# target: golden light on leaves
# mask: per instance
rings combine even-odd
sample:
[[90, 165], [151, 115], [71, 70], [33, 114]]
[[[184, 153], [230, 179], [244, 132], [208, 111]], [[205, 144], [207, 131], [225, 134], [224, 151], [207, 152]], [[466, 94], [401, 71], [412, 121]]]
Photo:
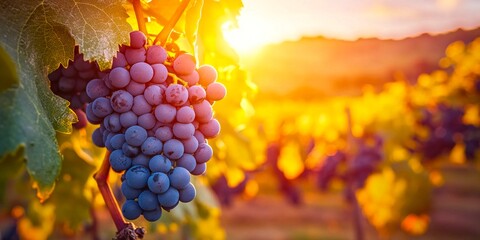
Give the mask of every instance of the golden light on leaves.
[[299, 147], [297, 143], [287, 143], [282, 149], [279, 157], [278, 164], [279, 169], [284, 173], [285, 177], [289, 179], [293, 179], [299, 176], [303, 172], [305, 167], [301, 156]]
[[430, 220], [429, 216], [425, 214], [418, 215], [412, 214], [411, 214], [404, 218], [404, 219], [401, 224], [401, 228], [406, 232], [413, 235], [421, 235], [425, 233], [427, 231]]

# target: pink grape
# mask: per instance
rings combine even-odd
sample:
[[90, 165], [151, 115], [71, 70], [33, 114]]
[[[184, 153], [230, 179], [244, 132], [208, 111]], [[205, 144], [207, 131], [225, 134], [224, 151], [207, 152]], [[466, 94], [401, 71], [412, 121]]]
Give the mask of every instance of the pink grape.
[[122, 88], [128, 85], [130, 81], [130, 74], [128, 70], [122, 67], [119, 67], [112, 69], [108, 76], [111, 84], [113, 86], [116, 88]]
[[147, 41], [147, 39], [143, 32], [139, 31], [133, 31], [131, 32], [130, 33], [130, 46], [133, 48], [143, 48]]
[[127, 61], [129, 65], [132, 65], [139, 62], [144, 62], [146, 59], [146, 50], [143, 48], [127, 48], [125, 51], [125, 56]]
[[189, 95], [189, 102], [193, 104], [198, 103], [202, 101], [206, 98], [206, 92], [204, 88], [198, 85], [194, 85], [196, 86], [192, 86], [188, 89]]
[[153, 79], [154, 73], [153, 68], [148, 64], [144, 62], [140, 62], [133, 64], [133, 65], [130, 69], [130, 75], [133, 80], [139, 83], [146, 83]]
[[206, 93], [207, 99], [210, 101], [218, 101], [224, 98], [226, 94], [226, 90], [225, 86], [221, 83], [217, 82], [213, 82], [215, 83], [212, 83], [207, 86]]
[[164, 83], [166, 80], [168, 76], [168, 71], [164, 64], [154, 64], [150, 66], [153, 68], [154, 73], [153, 77], [151, 81], [153, 83]]
[[170, 123], [175, 119], [176, 113], [176, 108], [169, 104], [159, 104], [155, 109], [155, 116], [160, 123]]
[[172, 84], [167, 87], [165, 94], [166, 96], [166, 101], [174, 106], [182, 106], [188, 99], [188, 91], [183, 85], [177, 84]]
[[190, 54], [186, 53], [184, 53], [176, 57], [173, 63], [173, 68], [175, 72], [179, 75], [188, 75], [192, 73], [195, 69], [196, 65], [194, 56]]
[[149, 104], [154, 106], [159, 104], [162, 103], [163, 96], [164, 94], [164, 90], [158, 86], [156, 85], [151, 85], [145, 89], [144, 94], [145, 99]]
[[195, 113], [191, 106], [183, 106], [177, 110], [176, 120], [181, 123], [192, 123], [195, 118]]
[[213, 138], [217, 136], [219, 134], [220, 130], [220, 124], [217, 119], [212, 119], [206, 123], [204, 123], [199, 126], [199, 130], [203, 133], [204, 137], [208, 139], [209, 138]]
[[165, 49], [162, 47], [157, 45], [153, 45], [148, 48], [146, 54], [146, 61], [150, 64], [162, 63], [166, 61], [167, 57], [167, 53]]
[[200, 84], [205, 87], [212, 83], [216, 81], [217, 77], [217, 72], [213, 66], [209, 65], [201, 65], [197, 70], [199, 74], [199, 84]]

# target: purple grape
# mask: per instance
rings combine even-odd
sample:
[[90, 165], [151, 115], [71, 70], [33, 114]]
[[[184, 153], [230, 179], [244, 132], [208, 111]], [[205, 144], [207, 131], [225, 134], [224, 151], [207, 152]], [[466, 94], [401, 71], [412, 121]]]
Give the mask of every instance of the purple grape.
[[179, 139], [188, 139], [194, 136], [195, 129], [192, 123], [175, 123], [172, 128], [174, 136]]
[[155, 126], [156, 120], [155, 116], [151, 113], [147, 113], [138, 117], [138, 125], [148, 130], [148, 129], [152, 129]]
[[65, 77], [61, 77], [58, 83], [59, 90], [63, 92], [69, 92], [73, 90], [74, 90], [75, 86], [75, 79], [73, 78]]
[[155, 172], [149, 177], [148, 182], [148, 186], [149, 190], [155, 193], [159, 194], [167, 191], [170, 185], [170, 181], [168, 176], [165, 173], [161, 172]]
[[192, 73], [195, 69], [196, 68], [196, 64], [194, 56], [190, 54], [186, 53], [182, 54], [181, 54], [176, 57], [173, 63], [173, 68], [175, 72], [179, 75], [188, 75]]
[[207, 138], [207, 139], [216, 137], [219, 134], [220, 130], [220, 124], [217, 119], [212, 119], [206, 123], [200, 124], [199, 129], [201, 131], [205, 138]]
[[102, 132], [100, 128], [97, 128], [93, 131], [92, 136], [92, 140], [95, 145], [99, 147], [105, 147], [104, 141], [103, 140], [103, 136]]
[[164, 155], [168, 158], [173, 160], [178, 159], [184, 154], [184, 147], [182, 143], [179, 140], [175, 139], [170, 139], [164, 143], [163, 150]]
[[207, 86], [212, 83], [216, 81], [217, 77], [217, 72], [214, 67], [213, 67], [210, 65], [201, 65], [197, 70], [199, 74], [199, 84], [206, 87]]
[[89, 98], [94, 99], [101, 97], [104, 97], [110, 94], [110, 90], [105, 84], [103, 80], [99, 79], [93, 79], [87, 84], [86, 88], [86, 92]]
[[173, 138], [173, 133], [170, 127], [166, 126], [162, 126], [158, 128], [157, 129], [155, 132], [155, 137], [164, 142], [168, 140]]
[[153, 64], [151, 66], [154, 72], [153, 78], [152, 78], [151, 82], [154, 83], [164, 83], [166, 80], [168, 76], [168, 71], [166, 67], [162, 64]]
[[124, 154], [128, 157], [132, 158], [138, 155], [140, 151], [139, 147], [129, 145], [126, 141], [122, 146], [122, 150]]
[[193, 184], [189, 182], [183, 189], [179, 190], [179, 198], [180, 202], [182, 202], [186, 203], [191, 201], [195, 198], [196, 194], [196, 190]]
[[132, 126], [137, 125], [138, 121], [138, 117], [137, 116], [134, 112], [130, 111], [120, 114], [120, 123], [122, 127], [127, 128]]
[[98, 124], [101, 123], [102, 119], [96, 116], [93, 112], [92, 107], [92, 103], [91, 103], [87, 105], [86, 109], [86, 113], [87, 119], [90, 123], [94, 124]]
[[62, 75], [66, 77], [71, 78], [75, 77], [77, 74], [77, 70], [74, 68], [72, 60], [71, 62], [70, 60], [68, 65], [67, 68], [62, 68], [61, 73], [62, 71]]
[[130, 81], [130, 83], [126, 86], [125, 90], [127, 90], [133, 96], [137, 96], [143, 94], [144, 91], [146, 87], [144, 83], [138, 83], [134, 81]]
[[154, 73], [153, 69], [148, 63], [142, 62], [138, 62], [133, 65], [130, 69], [130, 75], [133, 80], [139, 83], [146, 83], [152, 80]]
[[123, 90], [119, 90], [114, 92], [113, 92], [112, 96], [110, 100], [113, 110], [119, 113], [123, 113], [128, 111], [132, 108], [133, 104], [133, 96], [129, 93]]
[[[128, 170], [125, 175], [127, 184], [132, 188], [141, 189], [147, 186], [147, 182], [148, 178], [150, 175], [150, 171], [145, 167], [141, 165], [135, 165], [128, 169]], [[118, 151], [120, 150], [115, 150]]]
[[179, 190], [185, 188], [190, 182], [190, 174], [188, 170], [182, 167], [177, 166], [169, 173], [168, 177], [170, 180], [170, 184], [173, 188], [174, 187]]
[[207, 166], [206, 163], [199, 163], [201, 164], [197, 164], [197, 165], [193, 171], [191, 171], [191, 174], [194, 175], [201, 175], [205, 173], [206, 171]]
[[143, 154], [138, 154], [137, 156], [132, 159], [132, 165], [141, 165], [147, 167], [148, 167], [150, 159], [150, 157]]
[[92, 105], [92, 111], [94, 115], [100, 118], [103, 118], [112, 113], [112, 108], [110, 104], [110, 100], [104, 97], [101, 97], [94, 100], [91, 105]]
[[196, 137], [194, 136], [193, 136], [188, 139], [181, 140], [181, 141], [184, 146], [184, 153], [186, 153], [193, 154], [198, 148], [199, 143]]
[[109, 160], [111, 167], [115, 172], [120, 172], [129, 169], [131, 165], [132, 159], [124, 155], [122, 150], [113, 150], [110, 155]]
[[120, 115], [117, 113], [113, 113], [105, 117], [103, 123], [105, 128], [110, 131], [113, 132], [118, 132], [120, 131], [122, 127], [120, 121]]
[[136, 201], [132, 200], [128, 200], [123, 204], [122, 209], [122, 213], [125, 218], [129, 220], [134, 220], [138, 218], [142, 213], [142, 210]]
[[161, 123], [170, 123], [175, 119], [176, 113], [176, 108], [173, 106], [169, 104], [159, 104], [155, 109], [155, 116], [157, 120]]
[[128, 70], [122, 67], [119, 67], [112, 69], [108, 76], [109, 80], [109, 81], [113, 87], [118, 88], [123, 88], [127, 86], [129, 84], [130, 80], [130, 74]]
[[126, 141], [129, 145], [136, 146], [141, 146], [146, 139], [147, 137], [147, 133], [145, 129], [137, 125], [127, 128], [125, 132], [125, 137]]
[[133, 48], [143, 48], [147, 42], [147, 39], [144, 33], [140, 31], [133, 31], [131, 32], [130, 33], [130, 46]]
[[164, 94], [164, 90], [158, 86], [156, 85], [151, 85], [145, 89], [144, 94], [145, 99], [150, 105], [154, 106], [158, 105], [163, 102], [162, 101]]
[[206, 141], [204, 135], [199, 131], [197, 129], [194, 134], [194, 136], [197, 140], [199, 144], [207, 142]]
[[152, 222], [156, 221], [161, 218], [162, 214], [162, 210], [157, 205], [157, 208], [153, 210], [149, 211], [144, 211], [143, 214], [144, 218], [148, 221]]
[[121, 191], [123, 195], [124, 195], [127, 200], [133, 200], [137, 198], [139, 198], [138, 197], [142, 191], [142, 190], [130, 187], [126, 182], [125, 180], [121, 185]]
[[135, 97], [134, 98], [133, 102], [132, 111], [138, 116], [143, 115], [143, 114], [151, 112], [152, 108], [145, 99], [143, 95], [139, 95]]
[[117, 56], [113, 58], [112, 67], [112, 69], [118, 67], [126, 67], [128, 64], [124, 54], [120, 52], [117, 52]]
[[156, 209], [157, 207], [158, 209], [158, 200], [156, 194], [148, 190], [145, 190], [139, 195], [138, 200], [139, 207], [146, 211], [151, 211]]
[[158, 139], [154, 137], [148, 137], [144, 142], [141, 147], [141, 150], [143, 154], [148, 155], [152, 155], [159, 154], [162, 150], [163, 145], [161, 141]]
[[165, 91], [166, 101], [174, 106], [181, 106], [187, 102], [188, 98], [188, 90], [183, 85], [179, 84], [170, 84]]
[[162, 63], [166, 61], [168, 54], [167, 56], [167, 51], [162, 47], [157, 45], [153, 45], [148, 48], [146, 54], [146, 61], [150, 64]]
[[118, 150], [116, 149], [121, 149], [124, 143], [125, 143], [125, 139], [124, 134], [120, 134], [122, 133], [118, 134], [115, 134], [110, 140], [110, 144], [113, 149]]
[[194, 154], [195, 159], [196, 157], [197, 163], [204, 163], [208, 161], [213, 155], [213, 151], [211, 147], [206, 143], [200, 143], [197, 150]]
[[143, 48], [127, 48], [125, 51], [125, 56], [127, 61], [129, 65], [133, 65], [136, 63], [140, 62], [144, 62], [146, 59], [146, 50]]
[[150, 159], [149, 163], [149, 167], [152, 172], [161, 172], [166, 173], [170, 171], [172, 166], [172, 162], [164, 156], [162, 155], [156, 155]]
[[176, 189], [172, 187], [171, 186], [168, 190], [162, 193], [157, 195], [158, 201], [162, 207], [166, 207], [169, 208], [173, 207], [177, 205], [179, 201], [179, 191]]
[[196, 166], [197, 165], [196, 160], [193, 155], [185, 153], [180, 159], [176, 160], [176, 166], [185, 168], [186, 170], [190, 172], [194, 170]]
[[195, 112], [192, 107], [188, 106], [183, 106], [177, 110], [176, 119], [178, 122], [183, 123], [190, 123], [194, 121], [195, 117]]

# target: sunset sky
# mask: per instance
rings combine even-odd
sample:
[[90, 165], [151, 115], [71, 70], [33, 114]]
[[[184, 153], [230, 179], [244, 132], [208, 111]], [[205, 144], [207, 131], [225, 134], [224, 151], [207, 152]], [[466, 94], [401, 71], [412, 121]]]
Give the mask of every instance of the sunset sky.
[[317, 0], [243, 0], [244, 6], [238, 19], [240, 28], [225, 32], [226, 38], [237, 51], [244, 53], [266, 44], [288, 40], [295, 40], [303, 36], [317, 36], [322, 35], [328, 37], [346, 39], [355, 39], [360, 37], [399, 38], [418, 35], [425, 32], [436, 33], [454, 30], [460, 27], [468, 29], [480, 26], [480, 0], [361, 0], [339, 0], [333, 1]]

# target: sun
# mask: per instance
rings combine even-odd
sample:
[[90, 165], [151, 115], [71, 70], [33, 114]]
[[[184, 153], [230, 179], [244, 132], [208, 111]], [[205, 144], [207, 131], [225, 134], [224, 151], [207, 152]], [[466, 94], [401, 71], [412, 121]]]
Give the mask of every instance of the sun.
[[243, 19], [244, 21], [239, 22], [239, 28], [232, 27], [230, 22], [225, 23], [222, 28], [224, 38], [236, 51], [239, 55], [251, 55], [265, 45], [272, 42], [267, 36], [258, 26], [258, 21], [256, 27], [255, 20]]

